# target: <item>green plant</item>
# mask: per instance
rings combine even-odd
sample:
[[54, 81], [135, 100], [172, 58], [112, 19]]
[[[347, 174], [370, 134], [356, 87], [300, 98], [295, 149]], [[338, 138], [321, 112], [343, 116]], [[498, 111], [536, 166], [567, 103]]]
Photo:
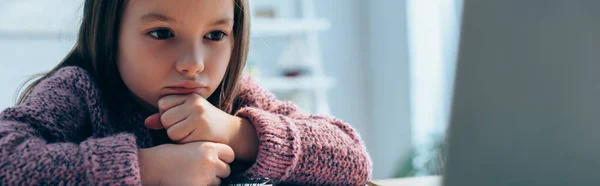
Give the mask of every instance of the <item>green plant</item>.
[[432, 145], [427, 150], [427, 155], [425, 160], [423, 166], [416, 167], [414, 161], [421, 155], [417, 149], [413, 148], [401, 159], [400, 164], [394, 176], [395, 178], [404, 177], [424, 176], [431, 175], [442, 175], [444, 170], [446, 159], [447, 151], [446, 142], [445, 138], [440, 137], [435, 139]]

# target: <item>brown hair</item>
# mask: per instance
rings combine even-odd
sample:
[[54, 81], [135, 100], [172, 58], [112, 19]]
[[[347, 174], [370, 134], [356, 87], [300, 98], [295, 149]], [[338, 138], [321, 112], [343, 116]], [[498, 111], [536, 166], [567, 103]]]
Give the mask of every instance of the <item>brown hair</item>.
[[[25, 88], [18, 98], [17, 104], [22, 103], [28, 96], [36, 85], [46, 78], [50, 76], [63, 67], [72, 66], [77, 66], [86, 70], [97, 80], [100, 89], [109, 106], [113, 106], [123, 94], [126, 87], [123, 82], [117, 68], [117, 60], [119, 29], [123, 13], [127, 0], [85, 0], [83, 8], [83, 16], [80, 28], [78, 38], [74, 47], [60, 63], [48, 72], [39, 74], [34, 76], [25, 83], [32, 81], [32, 83]], [[238, 81], [241, 75], [247, 56], [249, 44], [249, 31], [250, 17], [247, 0], [233, 0], [235, 5], [234, 10], [234, 18], [233, 35], [234, 39], [230, 62], [227, 68], [226, 73], [220, 85], [215, 91], [207, 100], [221, 109], [227, 111], [231, 108], [238, 91]]]

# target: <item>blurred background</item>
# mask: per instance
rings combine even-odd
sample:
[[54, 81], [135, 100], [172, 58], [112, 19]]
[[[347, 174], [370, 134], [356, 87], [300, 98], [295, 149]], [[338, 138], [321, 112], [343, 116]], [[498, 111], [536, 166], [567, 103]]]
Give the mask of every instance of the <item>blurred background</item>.
[[[251, 0], [252, 24], [252, 37], [250, 53], [245, 70], [281, 99], [293, 101], [310, 113], [332, 115], [349, 123], [358, 131], [365, 142], [374, 164], [374, 179], [441, 174], [444, 157], [443, 141], [447, 123], [460, 21], [462, 0]], [[14, 104], [18, 88], [31, 75], [48, 70], [57, 64], [73, 46], [81, 14], [82, 0], [0, 0], [0, 80], [2, 87], [0, 91], [0, 111]]]

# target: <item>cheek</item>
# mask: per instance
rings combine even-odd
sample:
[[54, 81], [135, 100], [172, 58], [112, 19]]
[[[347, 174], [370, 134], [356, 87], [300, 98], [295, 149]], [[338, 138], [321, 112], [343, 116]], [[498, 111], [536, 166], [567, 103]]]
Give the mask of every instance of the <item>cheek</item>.
[[169, 68], [167, 63], [160, 61], [164, 61], [164, 56], [157, 55], [156, 49], [151, 47], [151, 45], [142, 43], [144, 41], [134, 40], [129, 40], [125, 41], [120, 45], [118, 65], [119, 71], [124, 83], [133, 94], [147, 103], [153, 105], [158, 101], [158, 91], [159, 91], [165, 75], [166, 75]]
[[210, 63], [205, 65], [210, 65], [210, 67], [207, 67], [205, 71], [210, 76], [211, 82], [211, 83], [215, 89], [220, 83], [224, 76], [230, 61], [231, 54], [231, 50], [232, 49], [223, 47], [224, 48], [219, 48], [212, 51], [211, 59], [207, 60], [211, 62]]

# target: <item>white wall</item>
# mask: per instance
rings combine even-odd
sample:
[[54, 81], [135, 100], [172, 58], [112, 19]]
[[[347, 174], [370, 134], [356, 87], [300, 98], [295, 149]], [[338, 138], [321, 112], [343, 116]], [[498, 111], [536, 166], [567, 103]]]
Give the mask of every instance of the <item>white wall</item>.
[[61, 61], [71, 48], [72, 42], [68, 40], [63, 40], [56, 38], [27, 38], [7, 39], [8, 36], [0, 34], [0, 85], [2, 89], [0, 92], [0, 111], [14, 104], [15, 94], [19, 86], [23, 84], [26, 79], [30, 76], [37, 73], [49, 70]]
[[371, 127], [369, 129], [371, 151], [375, 164], [375, 178], [386, 178], [390, 176], [397, 170], [400, 160], [411, 147], [411, 122], [409, 86], [409, 66], [407, 45], [406, 4], [405, 0], [379, 0], [377, 1], [361, 1], [367, 9], [367, 23], [365, 24], [366, 32], [362, 34], [368, 37], [364, 44], [367, 57], [365, 62], [368, 67], [368, 86], [370, 107], [369, 105]]
[[[80, 16], [79, 9], [82, 4], [83, 0], [62, 0], [44, 1], [34, 0], [0, 1], [0, 87], [0, 110], [4, 110], [7, 107], [13, 105], [16, 91], [19, 86], [31, 75], [48, 70], [60, 62], [73, 45], [73, 35], [63, 35], [47, 34], [50, 32], [67, 32], [76, 29]], [[46, 33], [39, 31], [44, 29]]]
[[329, 92], [330, 105], [333, 115], [341, 118], [350, 123], [361, 132], [368, 132], [367, 128], [369, 123], [368, 119], [367, 80], [367, 75], [366, 66], [363, 60], [365, 53], [364, 49], [361, 45], [361, 39], [362, 35], [361, 28], [362, 24], [361, 19], [362, 11], [358, 0], [328, 0], [327, 3], [322, 3], [317, 8], [318, 16], [329, 19], [331, 23], [331, 29], [320, 35], [324, 69], [329, 75], [335, 77], [337, 81], [336, 87]]
[[332, 114], [348, 122], [357, 128], [367, 143], [367, 147], [374, 161], [374, 179], [388, 178], [393, 175], [399, 165], [400, 160], [411, 146], [411, 125], [409, 91], [409, 69], [406, 26], [406, 2], [402, 0], [329, 0], [321, 2], [317, 8], [318, 16], [331, 20], [331, 29], [321, 34], [321, 44], [323, 51], [323, 57], [326, 72], [337, 79], [338, 83], [336, 88], [330, 91]]

